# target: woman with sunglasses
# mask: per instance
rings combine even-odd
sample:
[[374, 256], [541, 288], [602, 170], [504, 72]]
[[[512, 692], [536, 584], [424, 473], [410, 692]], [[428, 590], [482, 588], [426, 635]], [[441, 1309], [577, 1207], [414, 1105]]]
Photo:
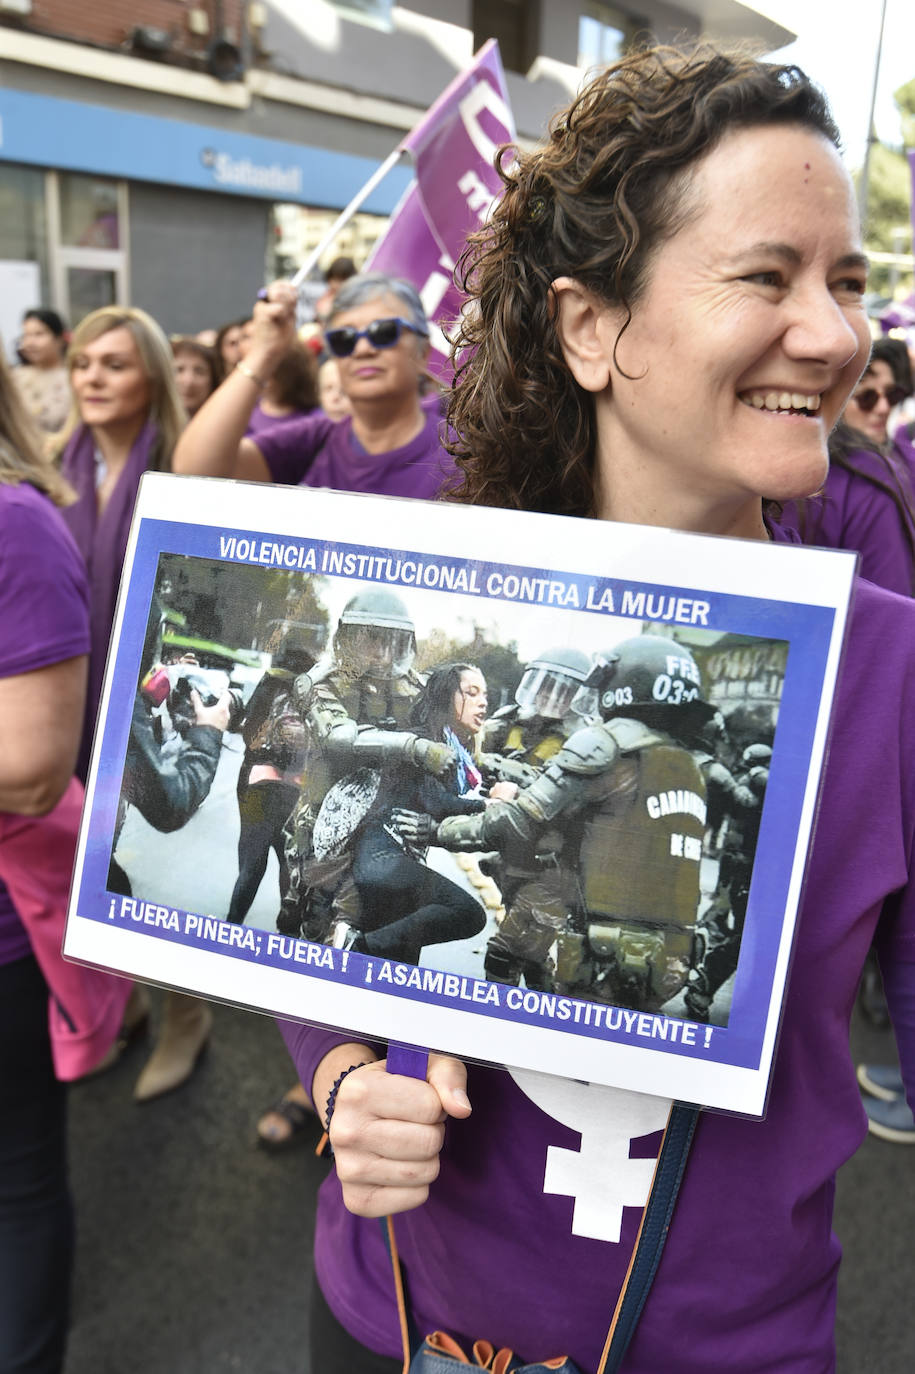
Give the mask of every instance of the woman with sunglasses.
[[884, 351], [882, 339], [873, 345], [868, 365], [839, 422], [828, 439], [830, 467], [821, 491], [809, 499], [785, 504], [780, 523], [799, 532], [805, 544], [852, 550], [860, 555], [860, 574], [878, 585], [907, 596], [915, 595], [915, 470], [898, 443], [888, 437], [887, 419], [892, 408], [909, 393], [891, 365], [892, 350]]
[[376, 272], [351, 278], [336, 295], [325, 331], [325, 344], [338, 365], [342, 387], [350, 402], [351, 414], [336, 422], [321, 414], [304, 416], [244, 438], [256, 402], [295, 339], [295, 289], [287, 282], [274, 283], [254, 310], [254, 337], [248, 352], [188, 426], [174, 453], [175, 472], [323, 487], [388, 495], [433, 498], [440, 492], [453, 467], [441, 444], [439, 407], [421, 405], [430, 331], [417, 290], [408, 282]]
[[889, 362], [875, 355], [871, 359], [854, 393], [847, 403], [844, 416], [846, 423], [883, 449], [891, 443], [888, 432], [888, 424], [891, 412], [910, 394], [897, 381]]
[[[852, 186], [837, 151], [838, 133], [821, 92], [799, 71], [705, 45], [693, 52], [638, 50], [595, 78], [553, 121], [545, 144], [502, 163], [505, 189], [471, 249], [459, 375], [450, 410], [462, 472], [461, 501], [756, 540], [786, 542], [769, 505], [817, 491], [828, 469], [826, 441], [867, 362], [870, 341], [863, 301], [867, 274]], [[866, 1128], [848, 1048], [849, 1016], [865, 952], [879, 923], [901, 1060], [915, 1101], [915, 885], [909, 881], [915, 844], [915, 722], [909, 701], [915, 674], [915, 605], [862, 581], [857, 587], [765, 1120], [701, 1115], [656, 1274], [622, 1366], [629, 1374], [826, 1374], [835, 1368], [834, 1317], [840, 1248], [831, 1228], [835, 1170], [858, 1148]], [[402, 1368], [396, 1302], [379, 1216], [394, 1214], [416, 1327], [511, 1348], [529, 1362], [569, 1353], [584, 1374], [594, 1374], [636, 1242], [647, 1188], [628, 1193], [634, 1162], [657, 1157], [660, 1136], [635, 1120], [645, 1097], [431, 1055], [426, 1082], [385, 1072], [384, 1047], [288, 1022], [283, 1027], [301, 1078], [328, 1121], [336, 1171], [322, 1185], [317, 1216], [311, 1362], [324, 1373], [396, 1374]], [[597, 1143], [611, 1126], [621, 1149], [611, 1157]]]

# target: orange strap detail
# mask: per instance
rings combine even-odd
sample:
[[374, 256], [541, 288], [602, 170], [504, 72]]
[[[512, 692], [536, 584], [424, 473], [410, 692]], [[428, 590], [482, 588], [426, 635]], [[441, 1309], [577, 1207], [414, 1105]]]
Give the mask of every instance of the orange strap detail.
[[394, 1230], [393, 1217], [389, 1215], [385, 1220], [390, 1248], [402, 1345], [404, 1353], [403, 1374], [409, 1374], [411, 1359], [407, 1317], [401, 1269]]

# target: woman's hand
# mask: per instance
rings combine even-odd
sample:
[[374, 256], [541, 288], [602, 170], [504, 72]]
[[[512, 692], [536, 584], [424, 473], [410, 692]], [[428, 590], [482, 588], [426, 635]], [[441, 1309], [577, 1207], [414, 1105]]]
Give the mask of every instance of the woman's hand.
[[289, 282], [275, 282], [266, 290], [266, 298], [255, 305], [253, 315], [255, 326], [253, 341], [245, 357], [195, 414], [180, 437], [172, 458], [172, 471], [181, 474], [267, 482], [272, 480], [268, 464], [256, 443], [245, 436], [255, 404], [284, 354], [295, 341], [296, 292]]
[[375, 1217], [407, 1211], [423, 1204], [439, 1171], [439, 1158], [447, 1117], [466, 1118], [472, 1110], [466, 1094], [466, 1068], [458, 1059], [431, 1054], [426, 1081], [387, 1073], [383, 1061], [367, 1064], [346, 1076], [338, 1091], [330, 1131], [337, 1173], [342, 1185], [345, 1206], [356, 1215]]
[[245, 365], [265, 382], [269, 378], [284, 355], [296, 342], [296, 312], [298, 292], [287, 279], [271, 283], [266, 289], [265, 298], [255, 304], [253, 312], [254, 327], [252, 341], [244, 360]]

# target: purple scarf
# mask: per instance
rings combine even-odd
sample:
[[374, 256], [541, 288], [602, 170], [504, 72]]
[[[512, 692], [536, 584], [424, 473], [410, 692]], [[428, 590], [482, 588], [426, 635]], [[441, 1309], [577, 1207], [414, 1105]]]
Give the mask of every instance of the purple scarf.
[[100, 517], [97, 510], [95, 444], [91, 429], [83, 423], [74, 431], [62, 455], [61, 472], [77, 493], [76, 503], [60, 511], [85, 559], [90, 585], [90, 633], [91, 645], [85, 721], [77, 769], [79, 776], [85, 780], [125, 551], [140, 478], [150, 466], [159, 431], [153, 421], [148, 420], [137, 437], [104, 511]]

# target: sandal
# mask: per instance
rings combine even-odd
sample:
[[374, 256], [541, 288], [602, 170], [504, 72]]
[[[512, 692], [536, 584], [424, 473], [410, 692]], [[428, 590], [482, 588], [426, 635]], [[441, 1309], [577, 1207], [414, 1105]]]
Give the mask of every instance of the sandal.
[[[281, 1152], [304, 1140], [307, 1135], [315, 1133], [319, 1126], [317, 1116], [312, 1107], [303, 1104], [283, 1094], [263, 1115], [257, 1123], [257, 1142], [260, 1147], [270, 1152]], [[269, 1118], [273, 1115], [280, 1117], [289, 1128], [278, 1135], [269, 1134]]]

